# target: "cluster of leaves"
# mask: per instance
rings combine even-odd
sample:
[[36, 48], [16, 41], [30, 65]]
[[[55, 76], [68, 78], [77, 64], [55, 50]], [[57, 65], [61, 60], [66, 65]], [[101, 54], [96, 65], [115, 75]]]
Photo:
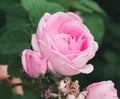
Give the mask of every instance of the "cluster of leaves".
[[[119, 29], [120, 25], [114, 24], [109, 21], [108, 21], [105, 13], [99, 5], [95, 2], [91, 0], [19, 0], [21, 1], [15, 0], [2, 0], [0, 4], [0, 17], [1, 15], [0, 26], [0, 64], [8, 64], [8, 74], [12, 77], [18, 77], [22, 79], [26, 82], [28, 86], [32, 84], [34, 83], [30, 80], [30, 84], [29, 81], [25, 81], [25, 77], [26, 77], [25, 73], [23, 71], [21, 61], [21, 54], [22, 50], [29, 48], [31, 48], [31, 35], [36, 32], [37, 25], [40, 19], [44, 14], [45, 12], [54, 13], [60, 11], [71, 11], [77, 13], [79, 13], [83, 20], [84, 24], [86, 24], [95, 38], [95, 39], [99, 44], [101, 48], [100, 49], [95, 59], [93, 59], [92, 63], [94, 63], [96, 70], [89, 76], [86, 75], [76, 76], [72, 78], [80, 80], [81, 85], [85, 85], [83, 87], [95, 81], [105, 80], [107, 79], [111, 79], [117, 82], [118, 78], [119, 77], [120, 77], [119, 69], [115, 68], [120, 68], [117, 64], [118, 62], [118, 57], [117, 53], [113, 52], [112, 50], [114, 47], [116, 51], [119, 51], [120, 47], [119, 46], [119, 42], [117, 42], [119, 39]], [[0, 83], [0, 99], [40, 99], [40, 94], [37, 94], [29, 90], [27, 86], [22, 86], [24, 87], [25, 95], [23, 96], [13, 93], [13, 91], [11, 87], [8, 83], [2, 82], [4, 83]], [[106, 18], [106, 23], [108, 26], [108, 22], [110, 22], [108, 27], [105, 27], [105, 20]], [[105, 33], [104, 34], [105, 30], [110, 32]], [[111, 45], [111, 40], [113, 41], [114, 40]], [[115, 39], [111, 38], [113, 37], [117, 39]], [[108, 45], [109, 49], [107, 47]], [[116, 66], [115, 64], [116, 61]]]

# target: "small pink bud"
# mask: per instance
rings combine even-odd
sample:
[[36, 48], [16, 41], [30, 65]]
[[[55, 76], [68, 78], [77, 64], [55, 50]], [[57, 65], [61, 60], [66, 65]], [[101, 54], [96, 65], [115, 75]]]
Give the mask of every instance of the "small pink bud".
[[40, 53], [27, 49], [23, 51], [22, 54], [22, 61], [23, 67], [26, 73], [31, 77], [35, 78], [39, 77], [40, 73], [45, 73], [47, 68], [46, 62], [46, 58], [45, 57], [41, 57]]

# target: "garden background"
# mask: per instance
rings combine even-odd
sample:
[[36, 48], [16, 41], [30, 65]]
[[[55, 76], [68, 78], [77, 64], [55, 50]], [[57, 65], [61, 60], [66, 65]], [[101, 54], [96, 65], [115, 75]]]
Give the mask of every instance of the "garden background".
[[[30, 39], [31, 41], [31, 34], [36, 32], [37, 25], [40, 19], [45, 12], [54, 13], [60, 11], [66, 11], [64, 12], [70, 11], [74, 12], [82, 17], [84, 24], [86, 24], [95, 38], [95, 39], [99, 44], [99, 49], [95, 57], [90, 61], [88, 62], [93, 64], [95, 69], [92, 73], [88, 75], [84, 74], [77, 75], [73, 77], [73, 81], [74, 80], [78, 79], [82, 88], [84, 88], [90, 84], [96, 82], [106, 80], [112, 80], [115, 84], [116, 89], [117, 87], [119, 98], [120, 96], [120, 52], [120, 0], [66, 0], [0, 0], [0, 64], [8, 64], [8, 74], [12, 77], [17, 77], [23, 79], [24, 79], [25, 75], [26, 74], [22, 71], [21, 58], [20, 58], [22, 50], [26, 48], [31, 48]], [[26, 96], [21, 96], [17, 94], [14, 94], [12, 90], [10, 85], [4, 81], [0, 83], [0, 99], [39, 99], [37, 94], [32, 92], [31, 90], [27, 90], [27, 88], [24, 89], [26, 94], [24, 95]]]

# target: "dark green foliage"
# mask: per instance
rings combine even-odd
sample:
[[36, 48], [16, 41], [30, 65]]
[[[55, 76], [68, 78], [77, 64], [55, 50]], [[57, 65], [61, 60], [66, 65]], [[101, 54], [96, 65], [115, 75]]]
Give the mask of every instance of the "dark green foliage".
[[20, 52], [26, 48], [30, 48], [30, 44], [29, 40], [30, 42], [30, 37], [29, 33], [25, 30], [20, 30], [16, 29], [18, 30], [12, 30], [8, 31], [5, 33], [4, 34], [0, 39], [0, 49], [1, 53], [5, 54], [6, 55], [19, 53], [20, 55]]
[[[27, 12], [23, 6], [19, 4], [12, 6], [7, 12], [7, 28], [9, 29], [14, 28], [14, 29], [18, 28], [21, 29], [26, 27], [29, 26], [29, 22], [28, 17], [29, 17]], [[18, 10], [15, 10], [16, 9]]]
[[[19, 77], [23, 80], [24, 84], [23, 86], [25, 94], [25, 95], [22, 96], [15, 93], [10, 84], [9, 85], [7, 81], [0, 82], [0, 99], [42, 99], [38, 89], [35, 94], [32, 89], [35, 84], [37, 80], [29, 78], [29, 76], [24, 73], [21, 62], [21, 53], [24, 49], [28, 49], [31, 48], [31, 35], [36, 32], [36, 29], [39, 21], [44, 14], [44, 13], [48, 12], [52, 14], [53, 13], [60, 11], [70, 11], [74, 12], [79, 11], [83, 20], [83, 23], [88, 26], [95, 39], [99, 44], [99, 49], [94, 59], [92, 59], [89, 63], [93, 64], [95, 69], [94, 70], [91, 74], [87, 75], [80, 74], [73, 77], [73, 81], [74, 80], [78, 79], [80, 82], [81, 89], [83, 89], [88, 85], [95, 82], [106, 80], [113, 80], [116, 86], [114, 86], [118, 89], [118, 93], [120, 97], [120, 58], [119, 60], [120, 54], [120, 6], [119, 8], [120, 1], [118, 0], [109, 0], [109, 2], [106, 0], [1, 0], [0, 3], [0, 64], [8, 64], [8, 74], [12, 77]], [[45, 83], [47, 88], [51, 83], [53, 83], [56, 77], [61, 77], [61, 75], [57, 74], [53, 75], [48, 73], [46, 76], [50, 75], [50, 80], [46, 79], [41, 79]]]
[[75, 7], [76, 5], [76, 8], [84, 12], [92, 13], [97, 12], [98, 13], [105, 14], [101, 7], [95, 2], [91, 0], [76, 0]]
[[[17, 57], [13, 58], [15, 57], [12, 58], [10, 64], [9, 62], [8, 70], [8, 74], [13, 77], [24, 77], [25, 76], [22, 66], [21, 61], [21, 57], [19, 56]], [[16, 63], [17, 61], [17, 65]]]
[[53, 13], [60, 11], [64, 11], [64, 8], [59, 5], [60, 4], [54, 3], [49, 2], [51, 3], [46, 2], [48, 1], [42, 0], [21, 0], [22, 5], [23, 5], [28, 12], [29, 14], [29, 18], [33, 25], [35, 24], [39, 24], [38, 23], [40, 19], [46, 12]]
[[48, 0], [46, 1], [57, 3], [64, 7], [66, 11], [67, 10], [68, 10], [72, 2], [72, 0]]
[[87, 25], [90, 30], [90, 31], [94, 36], [95, 40], [99, 43], [101, 42], [105, 31], [104, 27], [105, 29], [104, 22], [104, 21], [101, 15], [97, 14], [92, 14], [86, 13], [82, 15], [84, 24]]
[[0, 99], [12, 99], [12, 90], [10, 86], [11, 85], [7, 85], [9, 84], [2, 82], [4, 83], [0, 83]]

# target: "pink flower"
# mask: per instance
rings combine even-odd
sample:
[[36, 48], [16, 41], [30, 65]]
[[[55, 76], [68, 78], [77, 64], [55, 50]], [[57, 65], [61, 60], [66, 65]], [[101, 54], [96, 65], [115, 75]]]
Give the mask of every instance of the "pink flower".
[[68, 93], [68, 87], [66, 86], [68, 86], [70, 82], [66, 83], [63, 79], [62, 81], [60, 81], [58, 88], [61, 92], [66, 93]]
[[101, 81], [103, 82], [94, 83], [90, 85], [87, 87], [88, 95], [87, 94], [86, 99], [118, 99], [117, 92], [115, 88], [114, 87], [114, 83], [111, 81]]
[[40, 53], [32, 51], [32, 50], [27, 49], [23, 51], [22, 54], [22, 61], [23, 67], [26, 73], [30, 76], [34, 78], [37, 78], [40, 74], [41, 73], [45, 73], [47, 68], [46, 63], [46, 58], [42, 57], [41, 57]]
[[49, 92], [45, 92], [45, 93], [44, 96], [45, 94], [45, 99], [57, 97], [58, 95], [54, 93], [52, 93], [48, 91]]
[[34, 50], [39, 52], [44, 56], [48, 58], [48, 69], [55, 73], [59, 73], [63, 75], [73, 75], [81, 73], [89, 73], [93, 71], [93, 66], [90, 64], [85, 64], [92, 58], [93, 58], [98, 48], [98, 46], [90, 32], [88, 28], [83, 24], [81, 19], [76, 15], [75, 14], [70, 12], [66, 13], [60, 12], [58, 12], [52, 15], [48, 13], [47, 13], [42, 17], [38, 26], [37, 33], [38, 34], [33, 34], [32, 39], [32, 45]]
[[74, 95], [79, 93], [80, 89], [78, 88], [80, 87], [78, 83], [80, 82], [76, 80], [77, 81], [71, 82], [70, 78], [66, 78], [64, 79], [59, 82], [58, 89], [64, 94], [74, 94]]

